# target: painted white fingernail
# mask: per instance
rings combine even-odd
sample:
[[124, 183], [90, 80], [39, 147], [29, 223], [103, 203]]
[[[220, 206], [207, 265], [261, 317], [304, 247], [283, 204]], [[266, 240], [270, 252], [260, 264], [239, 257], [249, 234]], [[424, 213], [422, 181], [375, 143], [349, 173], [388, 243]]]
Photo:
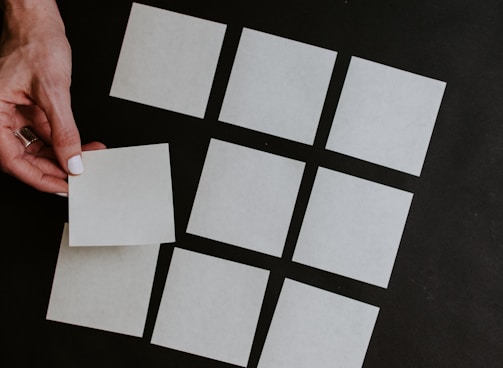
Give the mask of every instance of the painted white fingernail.
[[60, 192], [62, 193], [53, 193], [56, 195], [63, 197], [68, 197], [68, 193]]
[[78, 155], [71, 157], [68, 161], [68, 169], [71, 174], [76, 175], [82, 174], [84, 170], [82, 160], [80, 155]]

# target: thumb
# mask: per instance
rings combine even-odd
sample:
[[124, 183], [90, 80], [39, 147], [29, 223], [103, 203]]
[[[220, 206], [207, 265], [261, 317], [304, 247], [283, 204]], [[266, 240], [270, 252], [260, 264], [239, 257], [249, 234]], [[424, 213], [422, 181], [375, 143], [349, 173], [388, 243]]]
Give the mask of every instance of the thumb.
[[73, 115], [69, 87], [65, 86], [60, 86], [55, 88], [39, 90], [39, 106], [45, 113], [51, 128], [51, 137], [53, 149], [60, 166], [68, 173], [74, 175], [80, 175], [83, 171], [83, 166], [81, 156], [81, 143], [79, 133]]

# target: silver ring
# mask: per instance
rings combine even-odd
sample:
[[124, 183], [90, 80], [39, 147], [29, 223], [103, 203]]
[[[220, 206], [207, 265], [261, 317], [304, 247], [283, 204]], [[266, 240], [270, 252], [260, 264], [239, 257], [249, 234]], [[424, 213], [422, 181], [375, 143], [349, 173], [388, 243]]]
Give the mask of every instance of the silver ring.
[[33, 143], [40, 140], [35, 134], [30, 126], [25, 126], [15, 131], [14, 130], [14, 135], [19, 139], [26, 149]]

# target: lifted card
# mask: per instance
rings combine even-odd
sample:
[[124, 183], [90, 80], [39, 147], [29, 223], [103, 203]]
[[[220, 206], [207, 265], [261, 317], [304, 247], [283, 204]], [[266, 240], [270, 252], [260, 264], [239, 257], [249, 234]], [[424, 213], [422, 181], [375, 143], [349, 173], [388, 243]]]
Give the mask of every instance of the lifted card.
[[82, 175], [69, 177], [69, 221], [71, 246], [97, 246], [154, 244], [174, 242], [175, 238], [169, 148], [168, 144], [151, 145], [82, 152], [85, 171]]

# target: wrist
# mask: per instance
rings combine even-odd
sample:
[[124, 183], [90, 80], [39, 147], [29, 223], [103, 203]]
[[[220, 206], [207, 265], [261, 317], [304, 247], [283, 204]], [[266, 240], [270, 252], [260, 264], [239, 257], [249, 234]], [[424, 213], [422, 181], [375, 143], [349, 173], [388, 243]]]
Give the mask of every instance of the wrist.
[[54, 0], [0, 0], [0, 8], [6, 12], [19, 11], [35, 11], [56, 5]]
[[28, 40], [32, 31], [44, 27], [51, 27], [52, 30], [60, 30], [64, 32], [64, 24], [60, 16], [58, 8], [55, 0], [0, 0], [4, 13], [4, 36], [16, 38], [20, 40]]

